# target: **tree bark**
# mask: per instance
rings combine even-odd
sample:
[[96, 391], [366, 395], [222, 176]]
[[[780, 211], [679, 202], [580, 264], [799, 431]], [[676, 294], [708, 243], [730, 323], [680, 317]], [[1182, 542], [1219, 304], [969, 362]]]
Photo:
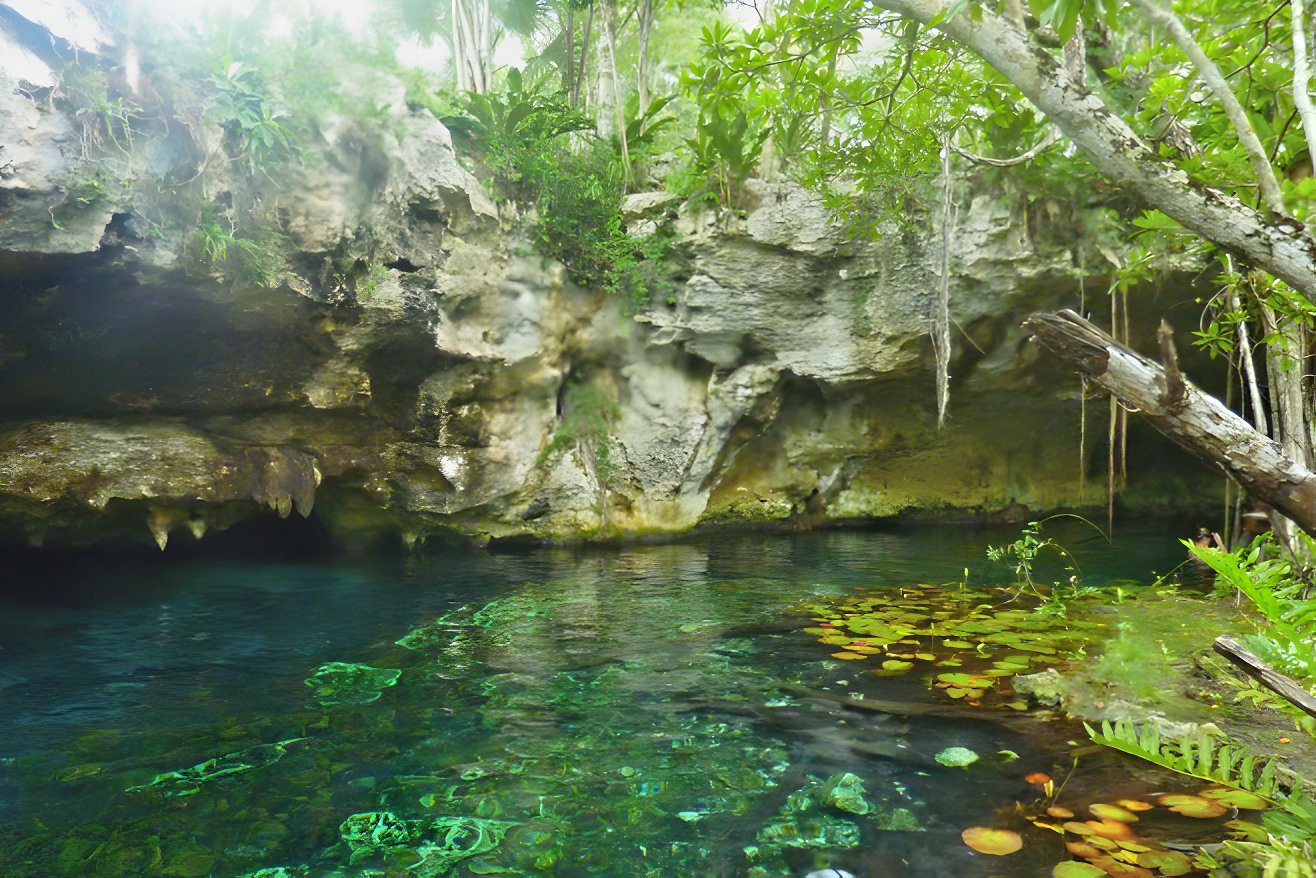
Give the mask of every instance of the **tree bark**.
[[874, 4], [925, 24], [942, 15], [937, 28], [974, 51], [1012, 83], [1062, 130], [1103, 174], [1149, 207], [1157, 208], [1196, 233], [1245, 258], [1252, 265], [1281, 278], [1310, 299], [1316, 296], [1316, 242], [1296, 220], [1268, 216], [1217, 190], [1195, 185], [1184, 171], [1159, 158], [1126, 123], [1043, 49], [1031, 43], [1025, 31], [982, 6], [975, 9], [976, 16], [962, 13], [945, 17], [947, 5], [939, 0], [874, 0]]
[[1128, 407], [1141, 412], [1151, 425], [1204, 463], [1229, 475], [1255, 498], [1270, 504], [1307, 532], [1316, 535], [1316, 473], [1284, 453], [1282, 448], [1208, 394], [1146, 357], [1136, 353], [1072, 311], [1064, 310], [1055, 314], [1036, 314], [1024, 323], [1034, 342], [1074, 367], [1092, 383], [1109, 392]]
[[1254, 654], [1247, 650], [1235, 639], [1226, 635], [1218, 637], [1214, 643], [1214, 649], [1235, 664], [1245, 673], [1311, 716], [1316, 717], [1316, 699], [1295, 680], [1276, 671]]

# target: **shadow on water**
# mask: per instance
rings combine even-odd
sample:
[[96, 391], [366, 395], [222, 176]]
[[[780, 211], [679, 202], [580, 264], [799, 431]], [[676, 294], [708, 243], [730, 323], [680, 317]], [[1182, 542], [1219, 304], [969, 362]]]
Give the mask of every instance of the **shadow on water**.
[[[1014, 537], [1011, 529], [924, 528], [788, 535], [724, 534], [655, 545], [487, 552], [453, 547], [419, 556], [323, 557], [314, 538], [263, 557], [204, 551], [161, 557], [21, 558], [0, 597], [0, 822], [5, 832], [0, 875], [329, 876], [479, 874], [650, 876], [797, 876], [827, 865], [861, 876], [1034, 875], [1063, 856], [1058, 837], [1004, 861], [975, 854], [959, 841], [959, 831], [1036, 794], [1021, 777], [1033, 769], [1066, 775], [1075, 728], [1023, 714], [855, 711], [855, 697], [929, 704], [927, 679], [876, 677], [833, 659], [799, 628], [811, 624], [790, 611], [804, 599], [844, 596], [859, 588], [992, 577], [981, 548]], [[1100, 545], [1078, 553], [1090, 579], [1140, 577], [1175, 565], [1183, 554], [1164, 525], [1123, 534], [1118, 551]], [[1086, 756], [1070, 790], [1145, 790], [1111, 754]], [[835, 781], [849, 774], [862, 783], [865, 815], [836, 810]], [[948, 747], [968, 747], [983, 757], [969, 768], [946, 767], [935, 756]]]

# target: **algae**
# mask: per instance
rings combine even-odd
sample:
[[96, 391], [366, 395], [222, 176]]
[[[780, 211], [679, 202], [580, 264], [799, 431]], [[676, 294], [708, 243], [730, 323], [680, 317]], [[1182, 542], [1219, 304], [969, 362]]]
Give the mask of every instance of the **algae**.
[[361, 705], [374, 702], [382, 696], [383, 690], [395, 685], [402, 674], [402, 670], [375, 668], [364, 664], [329, 662], [319, 667], [304, 683], [313, 689], [313, 699], [323, 707], [342, 705]]
[[240, 774], [274, 764], [285, 756], [289, 745], [306, 739], [295, 738], [268, 744], [262, 744], [210, 759], [189, 768], [158, 774], [150, 783], [127, 788], [128, 793], [156, 792], [166, 797], [185, 797], [194, 795], [199, 792], [204, 784], [221, 777]]

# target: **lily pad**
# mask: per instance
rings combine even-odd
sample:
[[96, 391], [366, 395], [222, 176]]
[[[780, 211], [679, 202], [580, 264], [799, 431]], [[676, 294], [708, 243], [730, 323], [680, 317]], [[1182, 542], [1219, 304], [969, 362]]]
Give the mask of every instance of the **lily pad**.
[[1139, 818], [1129, 810], [1116, 805], [1097, 803], [1089, 806], [1090, 812], [1098, 818], [1126, 823], [1138, 822]]
[[941, 751], [935, 756], [935, 760], [942, 765], [950, 767], [966, 767], [978, 761], [980, 757], [977, 753], [970, 749], [962, 747], [950, 747]]
[[1101, 869], [1088, 863], [1073, 861], [1058, 863], [1053, 869], [1052, 878], [1103, 878], [1108, 874]]
[[1186, 855], [1178, 851], [1166, 850], [1153, 850], [1138, 853], [1137, 864], [1143, 867], [1158, 870], [1164, 875], [1173, 878], [1187, 874], [1193, 870], [1192, 860]]
[[1184, 816], [1203, 819], [1221, 816], [1225, 814], [1230, 810], [1230, 806], [1215, 800], [1198, 796], [1179, 794], [1168, 794], [1160, 796], [1160, 803], [1171, 810]]
[[972, 849], [980, 853], [998, 856], [1003, 856], [1015, 853], [1021, 849], [1023, 845], [1022, 837], [1016, 832], [1010, 830], [996, 829], [985, 827], [970, 827], [961, 833], [963, 841]]
[[1238, 789], [1222, 787], [1212, 787], [1200, 792], [1201, 796], [1241, 810], [1265, 810], [1269, 804], [1265, 799], [1255, 794]]

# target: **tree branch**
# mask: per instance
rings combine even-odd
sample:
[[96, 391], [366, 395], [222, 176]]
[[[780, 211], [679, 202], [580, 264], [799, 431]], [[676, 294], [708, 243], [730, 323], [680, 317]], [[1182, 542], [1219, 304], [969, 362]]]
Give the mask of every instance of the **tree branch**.
[[1208, 57], [1178, 16], [1170, 9], [1153, 0], [1131, 0], [1152, 22], [1165, 28], [1179, 47], [1187, 56], [1220, 103], [1253, 167], [1264, 203], [1272, 213], [1283, 215], [1285, 211], [1281, 189], [1262, 145], [1246, 113], [1216, 64]]
[[[1309, 297], [1316, 296], [1316, 242], [1296, 220], [1273, 222], [1237, 199], [1213, 189], [1195, 186], [1185, 172], [1160, 159], [1101, 99], [1073, 77], [1048, 53], [1030, 43], [1024, 31], [986, 8], [977, 7], [977, 17], [962, 13], [941, 21], [937, 27], [953, 39], [969, 47], [1014, 84], [1029, 101], [1052, 120], [1106, 177], [1151, 207], [1159, 209], [1188, 228], [1285, 281]], [[947, 12], [942, 0], [874, 0], [875, 4], [924, 23]]]
[[1291, 7], [1294, 59], [1294, 76], [1293, 93], [1295, 106], [1301, 120], [1310, 159], [1316, 162], [1316, 111], [1309, 90], [1311, 71], [1306, 34], [1306, 17], [1302, 0], [1291, 0]]
[[1053, 127], [1042, 140], [1024, 153], [1009, 159], [1000, 159], [979, 155], [960, 148], [947, 139], [947, 144], [954, 153], [973, 162], [996, 167], [1012, 167], [1031, 161], [1060, 139], [1060, 132]]
[[1033, 341], [1077, 369], [1088, 381], [1112, 394], [1127, 407], [1138, 409], [1153, 427], [1206, 464], [1229, 475], [1255, 498], [1269, 503], [1309, 533], [1316, 533], [1316, 473], [1286, 455], [1278, 444], [1253, 429], [1245, 420], [1211, 397], [1180, 377], [1182, 396], [1166, 405], [1166, 398], [1178, 395], [1164, 392], [1174, 381], [1160, 365], [1130, 349], [1075, 313], [1067, 310], [1054, 314], [1037, 314], [1025, 321], [1024, 328], [1032, 334]]

